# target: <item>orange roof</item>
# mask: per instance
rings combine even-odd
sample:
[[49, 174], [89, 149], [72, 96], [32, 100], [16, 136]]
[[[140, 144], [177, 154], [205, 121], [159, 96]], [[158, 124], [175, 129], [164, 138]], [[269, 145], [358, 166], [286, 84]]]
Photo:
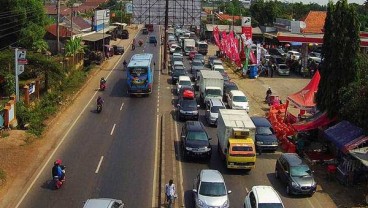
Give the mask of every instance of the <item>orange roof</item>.
[[217, 14], [218, 19], [222, 20], [226, 20], [231, 21], [234, 19], [234, 21], [242, 19], [241, 18], [241, 16], [234, 16], [227, 14]]
[[[71, 35], [71, 34], [70, 30], [64, 26], [60, 25], [59, 28], [59, 33], [60, 37], [64, 38], [72, 36]], [[57, 32], [56, 29], [57, 25], [56, 24], [52, 24], [50, 25], [46, 28], [47, 32], [48, 32], [55, 36], [55, 37], [57, 36]], [[73, 34], [74, 34], [76, 33], [71, 33]]]
[[306, 23], [306, 27], [307, 28], [303, 29], [303, 33], [314, 33], [323, 34], [323, 30], [326, 17], [327, 13], [324, 11], [310, 11], [303, 21]]

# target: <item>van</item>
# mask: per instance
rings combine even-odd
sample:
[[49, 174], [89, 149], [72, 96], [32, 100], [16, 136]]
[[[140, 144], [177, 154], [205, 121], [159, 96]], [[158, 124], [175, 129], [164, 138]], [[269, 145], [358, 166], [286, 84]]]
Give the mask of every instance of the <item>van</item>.
[[217, 122], [219, 110], [222, 109], [226, 109], [225, 105], [224, 104], [221, 100], [217, 99], [209, 99], [206, 104], [206, 108], [205, 115], [206, 120], [209, 125], [213, 125], [217, 126]]
[[231, 90], [227, 99], [229, 107], [232, 109], [241, 110], [246, 110], [249, 114], [249, 106], [248, 99], [242, 91], [238, 90]]

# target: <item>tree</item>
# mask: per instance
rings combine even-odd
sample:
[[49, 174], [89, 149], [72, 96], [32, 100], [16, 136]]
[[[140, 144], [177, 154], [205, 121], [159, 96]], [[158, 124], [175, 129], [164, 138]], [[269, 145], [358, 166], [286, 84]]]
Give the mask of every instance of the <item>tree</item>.
[[356, 80], [358, 66], [357, 63], [357, 53], [359, 49], [360, 40], [359, 33], [359, 22], [354, 8], [348, 5], [347, 0], [339, 0], [335, 6], [331, 0], [328, 5], [327, 15], [324, 28], [324, 36], [322, 50], [322, 56], [324, 60], [320, 69], [321, 78], [318, 91], [316, 97], [317, 107], [322, 111], [326, 111], [329, 117], [333, 117], [338, 115], [339, 111], [343, 106], [343, 104], [339, 90]]
[[76, 37], [76, 38], [68, 40], [66, 44], [65, 45], [65, 55], [68, 56], [72, 56], [73, 58], [73, 64], [75, 64], [75, 56], [80, 53], [84, 53], [84, 51], [85, 47], [82, 44], [82, 39], [80, 37]]

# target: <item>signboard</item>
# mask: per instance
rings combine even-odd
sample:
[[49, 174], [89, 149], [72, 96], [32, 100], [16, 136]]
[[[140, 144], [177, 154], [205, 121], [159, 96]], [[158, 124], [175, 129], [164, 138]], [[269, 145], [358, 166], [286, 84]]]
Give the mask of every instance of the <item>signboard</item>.
[[93, 30], [95, 31], [99, 31], [104, 29], [102, 28], [105, 28], [109, 26], [110, 18], [110, 10], [108, 9], [104, 9], [106, 10], [96, 10], [94, 14], [93, 21]]
[[251, 27], [251, 17], [242, 17], [242, 22], [241, 26], [244, 27]]
[[257, 47], [257, 65], [260, 65], [261, 63], [261, 46], [258, 42]]
[[132, 14], [133, 12], [133, 6], [132, 2], [127, 2], [125, 5], [125, 12], [128, 14]]
[[28, 64], [28, 60], [26, 59], [18, 59], [18, 64], [23, 65]]
[[252, 40], [252, 27], [250, 26], [244, 27], [246, 26], [242, 27], [242, 32], [246, 37], [247, 41], [248, 39]]
[[26, 59], [26, 50], [18, 49], [17, 54], [18, 61], [20, 59]]
[[23, 73], [24, 71], [24, 67], [25, 69], [24, 65], [20, 64], [18, 64], [17, 68], [18, 66], [17, 71], [17, 75], [19, 75]]
[[29, 86], [29, 94], [33, 94], [35, 91], [35, 84], [33, 83], [32, 82]]
[[303, 43], [302, 45], [301, 52], [302, 56], [301, 61], [302, 68], [305, 69], [308, 67], [308, 45], [307, 43]]

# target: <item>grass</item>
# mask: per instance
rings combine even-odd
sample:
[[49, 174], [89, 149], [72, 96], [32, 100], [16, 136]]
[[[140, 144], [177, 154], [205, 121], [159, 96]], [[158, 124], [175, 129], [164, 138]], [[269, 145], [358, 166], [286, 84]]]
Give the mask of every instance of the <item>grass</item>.
[[5, 170], [4, 172], [1, 168], [0, 170], [0, 186], [4, 184], [6, 180], [6, 175]]

